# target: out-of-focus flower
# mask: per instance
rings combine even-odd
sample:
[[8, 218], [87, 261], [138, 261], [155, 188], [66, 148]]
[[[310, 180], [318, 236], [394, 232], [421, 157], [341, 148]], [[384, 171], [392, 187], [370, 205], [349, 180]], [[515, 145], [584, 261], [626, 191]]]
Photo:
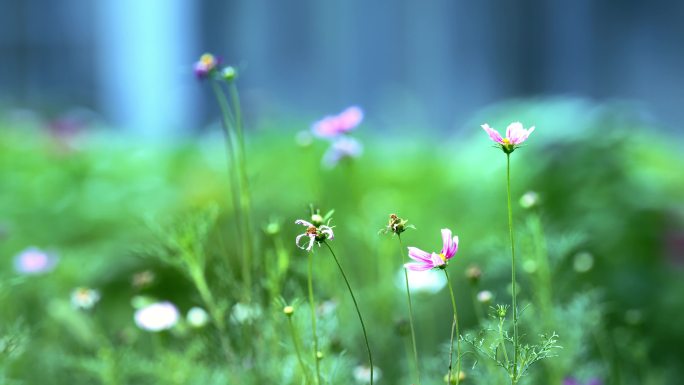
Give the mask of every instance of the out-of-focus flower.
[[250, 323], [258, 319], [262, 314], [261, 310], [257, 305], [253, 304], [246, 304], [238, 302], [233, 307], [231, 313], [231, 320], [235, 323], [239, 324], [243, 324]]
[[79, 309], [87, 310], [93, 308], [96, 303], [100, 300], [100, 293], [96, 290], [85, 287], [78, 287], [71, 292], [70, 301], [73, 307]]
[[335, 166], [344, 159], [359, 157], [363, 152], [363, 148], [360, 142], [355, 139], [348, 137], [341, 137], [334, 141], [324, 155], [321, 162], [327, 167], [331, 168]]
[[470, 282], [471, 284], [476, 285], [479, 281], [481, 277], [482, 273], [480, 267], [476, 265], [471, 265], [466, 271], [466, 277]]
[[[569, 377], [565, 379], [564, 378], [563, 385], [581, 385], [582, 383], [578, 380], [572, 377]], [[600, 379], [596, 378], [591, 378], [585, 383], [583, 384], [588, 385], [602, 385], [602, 381]]]
[[283, 313], [287, 316], [289, 317], [293, 315], [294, 311], [295, 310], [293, 306], [289, 305], [288, 305], [283, 308]]
[[34, 275], [45, 273], [53, 270], [57, 262], [57, 257], [40, 249], [34, 247], [30, 247], [21, 252], [15, 257], [14, 262], [15, 270], [21, 274]]
[[313, 124], [312, 129], [313, 134], [322, 138], [334, 138], [349, 132], [358, 126], [363, 119], [363, 111], [358, 106], [351, 106], [346, 109], [337, 115], [331, 116], [327, 116]]
[[131, 280], [132, 286], [137, 289], [142, 289], [147, 287], [154, 283], [155, 277], [154, 273], [150, 270], [146, 270], [134, 274]]
[[135, 322], [138, 327], [144, 330], [156, 332], [170, 329], [178, 323], [180, 316], [178, 309], [171, 302], [163, 301], [147, 305], [135, 311], [134, 318]]
[[437, 271], [420, 271], [406, 270], [402, 267], [397, 273], [395, 283], [398, 289], [405, 290], [405, 280], [404, 271], [406, 271], [408, 276], [410, 292], [413, 293], [424, 293], [433, 294], [438, 292], [446, 286], [447, 282], [443, 274], [438, 274]]
[[498, 144], [498, 145], [506, 154], [510, 154], [526, 140], [530, 134], [534, 131], [535, 127], [533, 126], [526, 130], [520, 122], [513, 122], [507, 128], [506, 133], [506, 137], [504, 138], [494, 129], [487, 124], [480, 125], [488, 134], [491, 140]]
[[[452, 373], [451, 380], [451, 384], [455, 384], [458, 382], [462, 382], [466, 379], [466, 375], [464, 371], [460, 371], [458, 375], [458, 381], [457, 381], [456, 377], [456, 373]], [[445, 383], [449, 383], [449, 377], [448, 372], [444, 377], [443, 379]]]
[[329, 317], [335, 314], [336, 310], [339, 305], [337, 301], [333, 299], [329, 299], [322, 302], [317, 306], [316, 311], [318, 316], [323, 317]]
[[[362, 384], [370, 383], [371, 377], [371, 372], [370, 367], [362, 365], [358, 365], [353, 370], [353, 376], [356, 382]], [[379, 380], [382, 376], [382, 371], [377, 367], [373, 366], [373, 380], [375, 381]]]
[[209, 316], [207, 312], [203, 308], [199, 307], [193, 307], [187, 312], [186, 319], [189, 325], [196, 328], [200, 328], [205, 326], [209, 321]]
[[409, 270], [418, 271], [423, 271], [435, 268], [444, 269], [447, 265], [449, 260], [454, 257], [454, 256], [458, 250], [458, 236], [452, 236], [452, 233], [450, 229], [442, 229], [443, 247], [439, 254], [437, 253], [429, 253], [415, 247], [408, 247], [408, 253], [409, 257], [417, 262], [411, 263], [407, 263], [403, 266]]
[[200, 79], [204, 79], [208, 77], [216, 68], [218, 64], [218, 61], [215, 56], [209, 53], [206, 53], [201, 56], [199, 60], [195, 63], [194, 68], [195, 75]]
[[[295, 241], [297, 246], [302, 249], [309, 251], [313, 248], [314, 242], [318, 242], [319, 244], [327, 239], [333, 240], [334, 238], [332, 227], [325, 225], [321, 225], [317, 226], [305, 220], [300, 219], [295, 221], [295, 225], [296, 224], [302, 225], [307, 227], [306, 232], [297, 236]], [[309, 240], [307, 243], [301, 244], [301, 239], [308, 236]]]
[[221, 72], [221, 77], [222, 75], [223, 79], [229, 82], [234, 80], [237, 76], [237, 70], [232, 66], [226, 66]]
[[477, 301], [483, 304], [490, 304], [493, 298], [493, 294], [490, 291], [486, 290], [484, 290], [477, 293]]
[[528, 191], [521, 197], [519, 202], [521, 207], [525, 208], [526, 209], [530, 209], [538, 205], [539, 201], [539, 196], [536, 192], [532, 191]]
[[594, 262], [594, 258], [592, 254], [585, 251], [583, 251], [576, 254], [573, 259], [573, 267], [576, 272], [581, 273], [585, 273], [589, 271], [593, 268]]

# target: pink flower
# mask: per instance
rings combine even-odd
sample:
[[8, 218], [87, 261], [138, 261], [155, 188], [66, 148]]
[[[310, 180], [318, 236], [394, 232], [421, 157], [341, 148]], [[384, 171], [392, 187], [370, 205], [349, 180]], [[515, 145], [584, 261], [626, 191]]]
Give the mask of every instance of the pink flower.
[[214, 55], [208, 53], [204, 53], [200, 58], [194, 65], [194, 70], [195, 74], [199, 79], [203, 79], [207, 77], [212, 73], [219, 63], [219, 62]]
[[[308, 227], [307, 228], [306, 232], [297, 236], [295, 241], [297, 246], [302, 249], [309, 251], [312, 249], [314, 242], [318, 242], [319, 244], [327, 239], [334, 240], [334, 235], [331, 227], [326, 225], [319, 225], [318, 227], [307, 221], [299, 219], [294, 223]], [[301, 244], [301, 239], [305, 237], [309, 237], [308, 243]]]
[[443, 248], [440, 253], [429, 253], [415, 247], [408, 247], [408, 256], [416, 262], [404, 264], [404, 267], [410, 270], [417, 271], [423, 271], [435, 268], [444, 269], [447, 265], [449, 260], [454, 257], [454, 256], [458, 250], [458, 236], [452, 236], [452, 233], [450, 229], [442, 229]]
[[32, 247], [26, 249], [16, 256], [14, 261], [15, 269], [19, 273], [31, 275], [45, 273], [51, 271], [55, 267], [57, 260], [55, 256], [47, 253], [37, 248]]
[[336, 166], [341, 160], [348, 158], [355, 158], [361, 155], [363, 149], [361, 143], [354, 139], [349, 137], [341, 137], [343, 138], [336, 139], [328, 150], [324, 155], [322, 161], [325, 166], [332, 167]]
[[506, 153], [509, 154], [522, 144], [534, 130], [535, 126], [533, 126], [526, 130], [520, 122], [514, 122], [509, 125], [506, 130], [506, 137], [504, 138], [494, 129], [487, 124], [480, 125], [489, 135], [492, 141], [496, 142], [501, 149]]
[[334, 138], [338, 136], [349, 132], [359, 125], [363, 119], [363, 112], [358, 106], [351, 106], [346, 109], [337, 115], [331, 116], [327, 116], [313, 124], [312, 129], [313, 134], [322, 138]]

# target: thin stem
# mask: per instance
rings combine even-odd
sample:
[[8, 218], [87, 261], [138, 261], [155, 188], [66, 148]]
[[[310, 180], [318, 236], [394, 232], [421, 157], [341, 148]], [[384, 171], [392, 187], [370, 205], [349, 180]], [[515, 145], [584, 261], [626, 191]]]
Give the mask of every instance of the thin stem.
[[[418, 385], [421, 385], [417, 348], [413, 316], [412, 300], [411, 299], [409, 282], [407, 269], [405, 267], [404, 269], [405, 287], [406, 291], [407, 301], [409, 312], [409, 318], [411, 337], [412, 346], [414, 363], [416, 368], [417, 380]], [[400, 234], [397, 235], [399, 241], [400, 249], [400, 258], [403, 262], [403, 250], [404, 250]]]
[[318, 339], [316, 329], [316, 318], [314, 298], [313, 289], [313, 251], [308, 254], [308, 289], [309, 301], [311, 312], [311, 320], [312, 330], [314, 349], [313, 356], [315, 365], [316, 375], [316, 379], [315, 384], [321, 384], [320, 367], [318, 357]]
[[508, 215], [509, 231], [511, 246], [512, 263], [511, 268], [513, 320], [513, 343], [514, 347], [513, 368], [511, 383], [513, 384], [517, 383], [518, 375], [518, 366], [517, 366], [519, 350], [518, 345], [518, 334], [517, 301], [516, 278], [516, 270], [515, 247], [513, 228], [513, 221], [510, 186], [510, 154], [507, 154], [507, 193]]
[[372, 354], [369, 346], [367, 334], [364, 322], [357, 302], [345, 273], [336, 256], [334, 252], [330, 246], [327, 242], [322, 242], [326, 245], [333, 257], [345, 282], [351, 297], [354, 303], [356, 311], [360, 321], [364, 337], [366, 348], [368, 353], [370, 368], [370, 385], [373, 385], [374, 377], [373, 370], [374, 372]]
[[503, 325], [504, 319], [500, 317], [499, 324], [499, 333], [500, 343], [503, 353], [506, 365], [506, 369], [508, 370], [510, 362], [509, 359], [505, 343], [504, 333], [503, 330]]
[[252, 284], [251, 269], [251, 258], [250, 260], [251, 248], [248, 239], [250, 232], [244, 218], [247, 214], [244, 207], [239, 171], [235, 169], [239, 167], [240, 161], [237, 150], [238, 144], [238, 138], [230, 127], [236, 124], [228, 102], [222, 89], [218, 82], [212, 80], [211, 85], [222, 114], [222, 126], [225, 132], [225, 136], [228, 153], [228, 169], [230, 181], [231, 195], [234, 210], [236, 214], [238, 226], [238, 235], [242, 242], [243, 255], [242, 266], [242, 272], [244, 283], [244, 294], [247, 299], [251, 298], [251, 288]]
[[309, 384], [311, 383], [309, 372], [306, 367], [302, 357], [299, 344], [299, 340], [297, 331], [292, 320], [292, 314], [287, 316], [293, 343], [299, 364], [303, 373], [306, 379], [306, 383]]
[[461, 355], [458, 320], [456, 303], [455, 298], [450, 280], [446, 269], [447, 268], [443, 269], [448, 285], [452, 304], [453, 314], [453, 319], [451, 336], [450, 341], [450, 348], [449, 369], [448, 373], [447, 384], [451, 384], [452, 372], [453, 355], [453, 351], [454, 329], [457, 337], [457, 353], [456, 376], [456, 385], [458, 385], [460, 380], [460, 359]]

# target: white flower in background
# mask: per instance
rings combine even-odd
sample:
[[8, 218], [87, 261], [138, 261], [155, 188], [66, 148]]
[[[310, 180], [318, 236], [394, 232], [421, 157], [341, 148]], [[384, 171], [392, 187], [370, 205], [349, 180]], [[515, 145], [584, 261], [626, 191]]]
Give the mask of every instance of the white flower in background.
[[261, 309], [256, 305], [251, 305], [240, 303], [236, 303], [233, 307], [231, 313], [231, 318], [233, 322], [239, 324], [250, 323], [257, 319], [261, 316]]
[[193, 307], [187, 312], [186, 319], [189, 325], [196, 328], [200, 328], [205, 326], [209, 320], [209, 316], [207, 312], [203, 308], [197, 307]]
[[34, 247], [31, 247], [24, 250], [15, 257], [14, 262], [15, 270], [20, 273], [30, 275], [34, 275], [48, 272], [54, 269], [57, 262], [57, 257], [52, 254], [46, 252]]
[[[438, 292], [444, 288], [447, 283], [443, 274], [436, 270], [419, 271], [407, 270], [410, 290], [413, 293], [428, 293], [433, 294]], [[395, 283], [400, 290], [405, 290], [405, 285], [404, 268], [402, 268], [398, 271]]]
[[150, 304], [137, 310], [136, 311], [134, 317], [135, 322], [137, 326], [144, 330], [155, 332], [170, 329], [178, 323], [180, 316], [178, 309], [171, 303], [167, 301]]
[[78, 287], [71, 292], [70, 301], [73, 307], [77, 309], [90, 310], [100, 299], [100, 293], [96, 290], [85, 287]]
[[480, 303], [487, 304], [491, 302], [493, 298], [493, 294], [491, 292], [487, 290], [482, 290], [484, 291], [480, 291], [477, 295], [477, 299]]
[[[362, 365], [358, 365], [353, 370], [353, 376], [356, 382], [363, 384], [370, 383], [370, 376], [371, 372], [369, 367]], [[382, 376], [382, 371], [377, 367], [373, 366], [373, 377], [374, 381], [379, 380]]]
[[539, 202], [539, 194], [533, 191], [529, 191], [522, 195], [519, 202], [522, 208], [529, 209], [535, 207]]

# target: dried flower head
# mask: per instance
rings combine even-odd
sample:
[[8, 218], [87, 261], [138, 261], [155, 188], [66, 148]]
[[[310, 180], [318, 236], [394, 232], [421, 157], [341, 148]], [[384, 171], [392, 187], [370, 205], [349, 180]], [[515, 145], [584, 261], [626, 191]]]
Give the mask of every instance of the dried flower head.
[[385, 228], [381, 229], [380, 232], [385, 234], [390, 233], [394, 235], [395, 234], [399, 235], [405, 231], [409, 228], [415, 229], [415, 226], [408, 224], [408, 220], [400, 218], [395, 214], [390, 214], [388, 223]]
[[535, 126], [533, 126], [526, 130], [520, 122], [513, 122], [507, 128], [506, 133], [506, 137], [504, 138], [494, 129], [487, 124], [480, 125], [489, 135], [490, 139], [496, 143], [506, 154], [510, 154], [523, 143], [534, 130]]
[[[306, 231], [296, 237], [295, 242], [298, 247], [306, 250], [310, 252], [315, 242], [319, 244], [323, 242], [327, 239], [334, 240], [334, 234], [331, 226], [322, 224], [327, 220], [328, 225], [333, 211], [328, 212], [325, 216], [321, 216], [318, 210], [313, 211], [311, 217], [311, 222], [301, 219], [295, 221], [295, 224], [306, 226]], [[302, 239], [308, 238], [308, 242], [302, 243]]]

